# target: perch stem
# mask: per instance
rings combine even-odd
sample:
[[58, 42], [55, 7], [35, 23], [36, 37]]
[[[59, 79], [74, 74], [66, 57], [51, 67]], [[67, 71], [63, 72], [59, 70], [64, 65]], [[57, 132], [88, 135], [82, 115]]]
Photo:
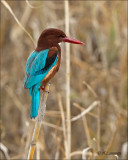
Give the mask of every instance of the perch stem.
[[[69, 43], [66, 43], [66, 113], [67, 117], [66, 115], [67, 121], [66, 129], [67, 133], [67, 139], [68, 149], [65, 151], [67, 151], [66, 154], [66, 159], [70, 159], [71, 145], [71, 121], [70, 123], [71, 115], [70, 100], [70, 47]], [[65, 9], [65, 29], [66, 35], [69, 35], [69, 1], [64, 1]]]
[[43, 99], [42, 97], [39, 109], [39, 112], [36, 120], [34, 129], [32, 139], [29, 150], [27, 160], [32, 160], [34, 156], [35, 149], [39, 134], [43, 118], [44, 118], [44, 115], [46, 106], [46, 102], [49, 91], [49, 86], [48, 83], [45, 87], [45, 91], [43, 93], [43, 97], [42, 95]]

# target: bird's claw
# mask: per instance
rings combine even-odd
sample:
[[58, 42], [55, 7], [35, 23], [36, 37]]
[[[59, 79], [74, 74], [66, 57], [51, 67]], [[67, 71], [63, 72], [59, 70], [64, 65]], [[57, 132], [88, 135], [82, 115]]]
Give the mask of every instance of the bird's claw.
[[45, 90], [45, 87], [40, 86], [39, 88], [39, 92], [41, 90], [44, 92], [49, 93], [49, 91]]

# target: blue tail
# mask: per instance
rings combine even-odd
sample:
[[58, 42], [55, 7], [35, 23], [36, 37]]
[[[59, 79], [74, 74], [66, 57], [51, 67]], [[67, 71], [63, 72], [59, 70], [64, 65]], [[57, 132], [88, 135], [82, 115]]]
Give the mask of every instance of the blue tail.
[[31, 109], [30, 116], [31, 118], [35, 118], [38, 114], [39, 104], [39, 89], [38, 91], [37, 87], [31, 87], [33, 88], [29, 89], [31, 97]]

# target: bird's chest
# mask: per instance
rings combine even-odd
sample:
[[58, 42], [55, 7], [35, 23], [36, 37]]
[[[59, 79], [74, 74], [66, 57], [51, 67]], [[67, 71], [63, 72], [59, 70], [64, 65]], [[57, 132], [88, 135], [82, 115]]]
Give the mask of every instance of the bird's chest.
[[42, 86], [45, 86], [50, 80], [51, 79], [53, 78], [56, 73], [59, 69], [60, 65], [60, 55], [58, 54], [57, 58], [57, 62], [56, 63], [49, 71], [45, 77], [42, 81]]

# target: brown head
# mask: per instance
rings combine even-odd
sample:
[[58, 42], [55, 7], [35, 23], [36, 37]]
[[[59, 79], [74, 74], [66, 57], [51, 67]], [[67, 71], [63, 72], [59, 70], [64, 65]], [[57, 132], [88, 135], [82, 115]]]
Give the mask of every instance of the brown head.
[[58, 47], [59, 47], [58, 43], [63, 42], [67, 42], [71, 43], [84, 45], [85, 44], [81, 42], [75, 39], [74, 39], [67, 37], [65, 33], [61, 30], [53, 28], [49, 28], [49, 29], [44, 30], [41, 34], [38, 40], [36, 51], [40, 51], [46, 49], [48, 49], [55, 46]]

